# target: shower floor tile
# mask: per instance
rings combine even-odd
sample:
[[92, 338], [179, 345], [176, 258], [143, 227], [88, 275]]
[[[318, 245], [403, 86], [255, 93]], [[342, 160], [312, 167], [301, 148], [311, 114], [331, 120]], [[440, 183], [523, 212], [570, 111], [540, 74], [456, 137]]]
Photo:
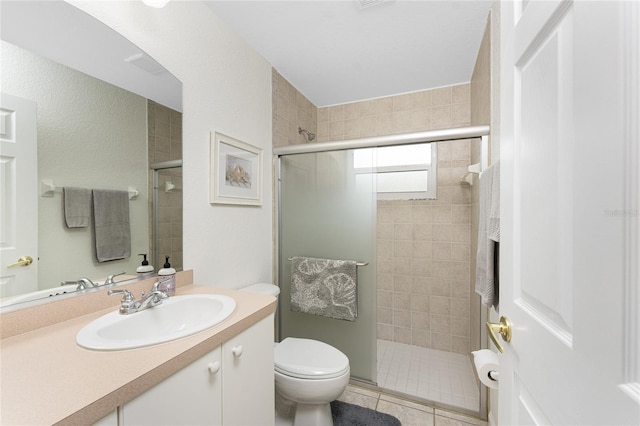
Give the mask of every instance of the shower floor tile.
[[477, 411], [479, 407], [479, 389], [470, 357], [464, 355], [382, 340], [377, 340], [377, 382], [379, 388], [399, 392], [435, 402], [471, 410]]

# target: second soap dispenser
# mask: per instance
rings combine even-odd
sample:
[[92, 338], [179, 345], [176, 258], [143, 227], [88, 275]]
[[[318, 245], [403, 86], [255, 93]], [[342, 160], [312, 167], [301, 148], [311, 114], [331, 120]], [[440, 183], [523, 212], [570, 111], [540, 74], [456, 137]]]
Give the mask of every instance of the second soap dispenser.
[[176, 287], [175, 277], [176, 271], [175, 269], [171, 267], [168, 256], [165, 256], [165, 262], [163, 268], [158, 271], [158, 277], [159, 283], [158, 288], [159, 290], [171, 295], [175, 293]]

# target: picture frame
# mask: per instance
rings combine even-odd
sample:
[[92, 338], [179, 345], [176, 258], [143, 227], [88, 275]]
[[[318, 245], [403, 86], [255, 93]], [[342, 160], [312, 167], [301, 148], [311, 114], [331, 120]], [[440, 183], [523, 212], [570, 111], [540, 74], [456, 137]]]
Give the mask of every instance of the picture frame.
[[210, 192], [210, 202], [214, 204], [229, 204], [255, 206], [262, 206], [262, 149], [218, 132], [212, 132], [210, 141], [211, 151]]

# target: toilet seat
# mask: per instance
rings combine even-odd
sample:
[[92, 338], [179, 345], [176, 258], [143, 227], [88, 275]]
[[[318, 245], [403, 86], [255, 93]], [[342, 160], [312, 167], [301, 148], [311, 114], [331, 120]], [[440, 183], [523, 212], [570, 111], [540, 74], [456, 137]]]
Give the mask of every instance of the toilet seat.
[[326, 379], [339, 377], [349, 372], [349, 361], [346, 355], [337, 349], [325, 343], [316, 340], [287, 337], [274, 348], [274, 357], [275, 371], [281, 374], [292, 377], [304, 379]]

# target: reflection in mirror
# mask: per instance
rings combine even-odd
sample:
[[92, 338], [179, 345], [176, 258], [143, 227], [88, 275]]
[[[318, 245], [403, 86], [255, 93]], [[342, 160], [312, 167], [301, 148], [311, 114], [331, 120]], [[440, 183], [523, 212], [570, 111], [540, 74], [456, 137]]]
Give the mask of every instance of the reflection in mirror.
[[[33, 127], [37, 130], [37, 162], [17, 159], [18, 171], [15, 182], [3, 181], [3, 228], [12, 230], [2, 234], [2, 264], [0, 290], [3, 306], [15, 295], [14, 301], [24, 301], [73, 291], [79, 287], [75, 282], [84, 277], [101, 284], [108, 276], [121, 273], [114, 281], [134, 278], [142, 257], [137, 253], [147, 253], [151, 262], [169, 256], [172, 267], [182, 270], [182, 140], [181, 83], [138, 48], [92, 17], [63, 1], [27, 2], [2, 2], [2, 39], [0, 47], [3, 124], [12, 123], [11, 100], [16, 99], [34, 105]], [[70, 228], [65, 219], [63, 187], [130, 191], [129, 214], [130, 253], [121, 259], [101, 262], [96, 259], [95, 211], [91, 201], [84, 207], [82, 227]], [[23, 242], [24, 227], [15, 223], [30, 209], [37, 209], [36, 242]], [[34, 261], [30, 266], [8, 268], [9, 264], [24, 255], [30, 255]], [[2, 143], [2, 166], [12, 163], [13, 148]], [[27, 194], [34, 207], [23, 207], [21, 199], [8, 197], [9, 193]], [[5, 251], [10, 246], [25, 247], [25, 253]], [[8, 183], [19, 185], [5, 192]], [[26, 188], [19, 177], [27, 175]], [[153, 264], [156, 272], [163, 264]]]

